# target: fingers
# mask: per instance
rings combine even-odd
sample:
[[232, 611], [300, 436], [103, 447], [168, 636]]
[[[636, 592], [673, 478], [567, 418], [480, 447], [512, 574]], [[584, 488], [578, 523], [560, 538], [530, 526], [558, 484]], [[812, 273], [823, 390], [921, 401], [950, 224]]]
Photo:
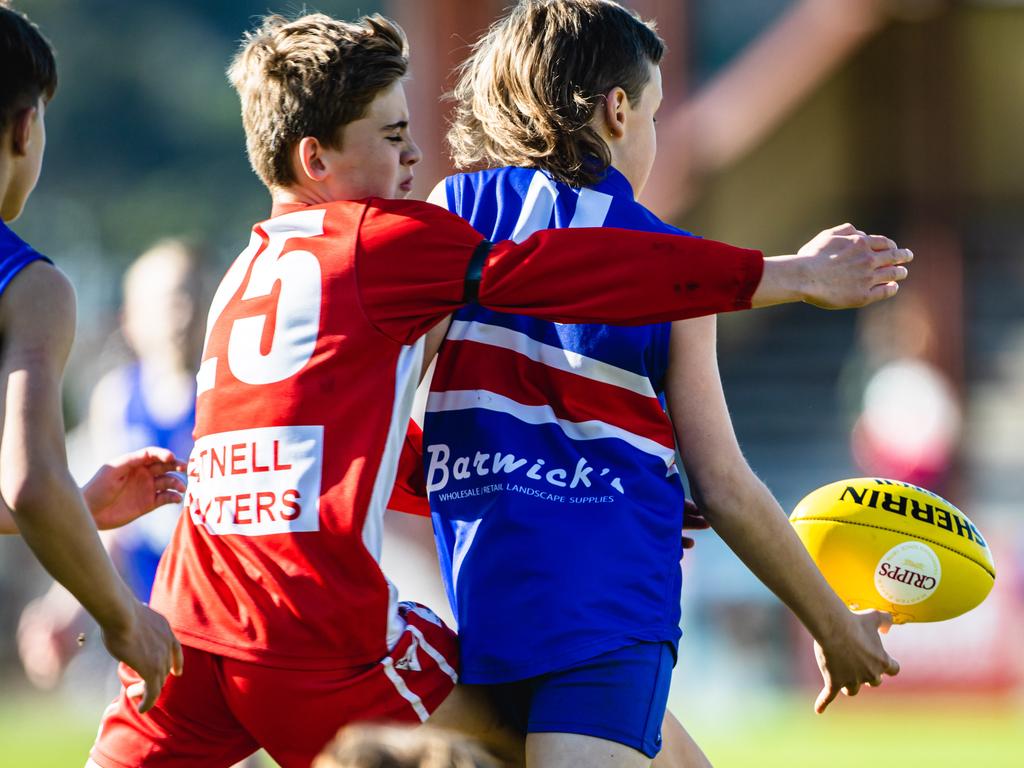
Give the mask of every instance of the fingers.
[[869, 235], [867, 237], [868, 243], [872, 250], [878, 251], [895, 250], [897, 249], [897, 245], [894, 241], [887, 237], [879, 235]]
[[684, 517], [683, 528], [687, 530], [706, 530], [710, 528], [710, 523], [701, 515], [695, 514], [693, 515], [687, 515]]
[[862, 684], [863, 683], [858, 683], [851, 685], [842, 687], [842, 693], [847, 696], [850, 697], [856, 696], [858, 693]]
[[899, 284], [894, 282], [874, 285], [869, 291], [867, 300], [863, 306], [865, 306], [894, 297], [898, 292], [899, 288]]
[[689, 537], [683, 536], [682, 539], [682, 549], [687, 550], [692, 549], [695, 545], [695, 540]]
[[156, 493], [153, 502], [153, 508], [159, 507], [171, 504], [181, 504], [183, 500], [183, 496], [181, 493], [171, 490]]
[[893, 658], [887, 655], [886, 665], [884, 671], [888, 676], [895, 676], [899, 674], [900, 670], [900, 664]]
[[126, 696], [130, 699], [140, 698], [137, 708], [138, 713], [144, 713], [153, 707], [162, 686], [162, 681], [158, 682], [156, 678], [151, 676], [147, 679], [136, 682], [127, 687], [126, 692]]
[[894, 265], [906, 265], [913, 261], [914, 255], [912, 250], [905, 248], [897, 248], [886, 250], [873, 250], [875, 264], [876, 268]]
[[186, 490], [186, 484], [180, 474], [176, 473], [165, 473], [156, 477], [154, 481], [154, 487], [157, 492], [172, 490], [182, 493]]
[[180, 676], [183, 674], [184, 666], [183, 650], [179, 641], [175, 638], [172, 648], [172, 658], [171, 675]]
[[815, 704], [815, 712], [818, 714], [822, 714], [831, 702], [835, 699], [838, 694], [837, 689], [827, 685], [822, 689], [817, 698]]
[[888, 266], [875, 270], [875, 278], [878, 283], [886, 283], [902, 281], [906, 279], [909, 273], [906, 267], [901, 265]]
[[828, 233], [840, 236], [862, 234], [856, 227], [850, 223], [846, 223], [841, 225], [840, 225], [824, 231], [822, 234]]
[[878, 631], [883, 634], [886, 634], [893, 624], [893, 617], [891, 613], [883, 611], [874, 611], [874, 615]]

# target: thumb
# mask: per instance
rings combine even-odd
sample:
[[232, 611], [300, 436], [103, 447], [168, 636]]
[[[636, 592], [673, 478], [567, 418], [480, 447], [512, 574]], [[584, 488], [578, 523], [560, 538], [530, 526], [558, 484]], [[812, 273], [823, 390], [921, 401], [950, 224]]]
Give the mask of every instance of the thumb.
[[880, 611], [876, 613], [877, 629], [880, 634], [887, 634], [889, 631], [893, 623], [893, 617], [891, 613]]

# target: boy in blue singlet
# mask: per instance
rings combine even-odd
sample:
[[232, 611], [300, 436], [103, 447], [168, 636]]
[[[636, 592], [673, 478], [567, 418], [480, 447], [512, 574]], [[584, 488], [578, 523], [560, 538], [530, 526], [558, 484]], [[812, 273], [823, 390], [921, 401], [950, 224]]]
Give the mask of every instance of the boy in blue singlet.
[[140, 710], [148, 709], [153, 704], [168, 674], [181, 672], [181, 650], [166, 621], [134, 598], [114, 569], [99, 540], [95, 526], [116, 527], [161, 504], [180, 500], [181, 482], [166, 473], [178, 466], [171, 452], [145, 449], [107, 464], [81, 492], [70, 476], [66, 463], [60, 391], [63, 371], [75, 330], [75, 296], [66, 276], [9, 229], [6, 223], [18, 217], [39, 176], [45, 143], [44, 110], [57, 85], [55, 58], [49, 45], [29, 19], [0, 2], [0, 193], [0, 475], [0, 533], [20, 533], [44, 567], [73, 594], [99, 623], [107, 649], [138, 672], [146, 684]]
[[[714, 528], [750, 569], [793, 610], [817, 641], [824, 687], [815, 707], [821, 712], [841, 689], [850, 694], [899, 670], [877, 635], [892, 621], [885, 613], [850, 613], [814, 567], [774, 498], [746, 464], [733, 433], [717, 372], [714, 317], [648, 326], [561, 325], [469, 306], [454, 315], [439, 355], [424, 419], [424, 466], [446, 586], [459, 624], [463, 681], [496, 686], [501, 703], [526, 731], [529, 766], [645, 766], [659, 751], [670, 676], [679, 639], [680, 543], [684, 496], [674, 458], [677, 444], [697, 501]], [[654, 114], [661, 100], [662, 42], [650, 26], [609, 0], [523, 0], [477, 44], [456, 88], [456, 118], [448, 137], [459, 165], [508, 166], [451, 177], [437, 187], [430, 200], [463, 216], [488, 238], [521, 240], [540, 228], [605, 226], [687, 234], [660, 221], [636, 201], [656, 156]], [[812, 242], [848, 240], [851, 247], [893, 248], [887, 238], [869, 237], [847, 225], [823, 232]], [[668, 764], [707, 765], [706, 757], [675, 724]]]

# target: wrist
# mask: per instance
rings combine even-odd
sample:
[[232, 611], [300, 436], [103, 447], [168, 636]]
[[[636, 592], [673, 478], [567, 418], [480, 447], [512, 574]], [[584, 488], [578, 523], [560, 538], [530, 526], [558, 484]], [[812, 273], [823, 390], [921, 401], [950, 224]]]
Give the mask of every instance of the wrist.
[[129, 635], [134, 631], [137, 620], [137, 601], [127, 586], [122, 583], [117, 587], [117, 597], [110, 601], [105, 601], [101, 612], [94, 612], [93, 616], [105, 634], [119, 637]]
[[843, 644], [854, 633], [855, 627], [854, 615], [841, 600], [834, 596], [828, 603], [828, 609], [823, 614], [818, 622], [813, 625], [808, 622], [807, 629], [822, 648], [828, 648], [838, 644]]
[[761, 307], [806, 300], [809, 294], [807, 286], [808, 280], [806, 257], [795, 255], [781, 255], [783, 256], [765, 257], [764, 262], [764, 270], [761, 282], [753, 297], [752, 304], [757, 307]]

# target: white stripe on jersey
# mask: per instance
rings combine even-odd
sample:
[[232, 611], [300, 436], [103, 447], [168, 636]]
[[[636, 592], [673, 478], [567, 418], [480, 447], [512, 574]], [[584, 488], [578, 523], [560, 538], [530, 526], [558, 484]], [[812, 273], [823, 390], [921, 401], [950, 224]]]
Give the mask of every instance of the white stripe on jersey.
[[[544, 173], [538, 171], [533, 175], [510, 239], [518, 243], [522, 242], [539, 230], [549, 228], [558, 193], [558, 188], [555, 182]], [[584, 188], [577, 193], [577, 204], [572, 218], [568, 226], [572, 228], [599, 227], [603, 225], [612, 201], [612, 196], [595, 190]]]
[[592, 380], [622, 388], [647, 397], [657, 397], [649, 378], [596, 359], [559, 347], [542, 343], [523, 333], [500, 326], [471, 321], [453, 320], [446, 338], [458, 341], [471, 341], [513, 351], [544, 365]]
[[458, 677], [457, 673], [441, 652], [428, 643], [423, 634], [419, 628], [410, 624], [407, 629], [418, 639], [421, 648], [435, 661], [440, 669], [447, 674], [454, 683], [458, 683]]
[[[365, 547], [379, 564], [381, 554], [383, 533], [383, 516], [396, 479], [398, 462], [405, 439], [422, 363], [425, 337], [420, 337], [414, 344], [403, 347], [399, 355], [396, 367], [393, 409], [384, 447], [365, 518], [362, 536]], [[389, 596], [387, 648], [393, 648], [406, 624], [397, 613], [397, 590], [388, 580]]]
[[409, 689], [402, 677], [394, 668], [394, 664], [393, 660], [390, 656], [386, 656], [380, 662], [384, 668], [385, 673], [400, 695], [408, 701], [419, 718], [421, 722], [425, 722], [429, 718], [429, 713], [424, 706], [420, 697]]
[[450, 390], [430, 393], [427, 404], [427, 412], [438, 412], [481, 409], [507, 414], [525, 423], [536, 425], [549, 424], [557, 425], [571, 440], [591, 440], [609, 438], [618, 438], [644, 453], [661, 458], [670, 474], [675, 470], [675, 451], [652, 440], [599, 420], [575, 422], [559, 418], [549, 405], [525, 405], [500, 394], [486, 390]]
[[611, 195], [587, 188], [582, 188], [578, 194], [577, 205], [568, 228], [602, 227], [605, 221], [613, 199]]
[[554, 182], [543, 173], [537, 172], [532, 177], [526, 196], [523, 201], [518, 220], [512, 231], [511, 240], [517, 243], [521, 243], [538, 231], [549, 227], [551, 216], [557, 196], [557, 188]]

